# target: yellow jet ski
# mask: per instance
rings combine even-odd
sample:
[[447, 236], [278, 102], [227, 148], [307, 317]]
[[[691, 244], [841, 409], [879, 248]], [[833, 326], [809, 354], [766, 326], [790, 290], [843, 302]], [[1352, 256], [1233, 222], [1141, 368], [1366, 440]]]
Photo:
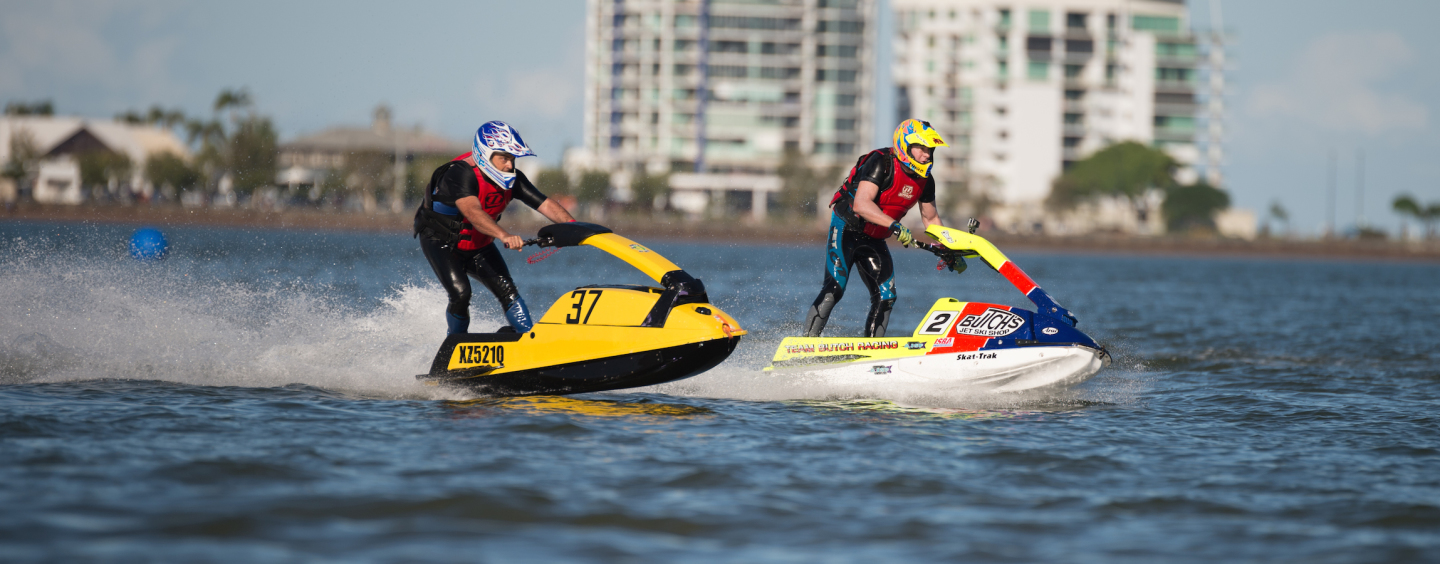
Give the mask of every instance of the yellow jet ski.
[[602, 226], [580, 222], [546, 225], [529, 244], [558, 248], [584, 245], [602, 250], [630, 264], [658, 282], [661, 287], [630, 285], [585, 285], [561, 296], [527, 333], [508, 332], [455, 334], [448, 336], [436, 354], [429, 373], [416, 378], [430, 385], [455, 387], [490, 396], [562, 395], [648, 386], [691, 377], [716, 366], [732, 353], [744, 331], [735, 319], [709, 303], [703, 283], [657, 253]]
[[977, 257], [1000, 274], [1038, 307], [1035, 312], [999, 304], [965, 302], [952, 298], [938, 299], [910, 336], [873, 338], [793, 337], [783, 339], [767, 371], [804, 374], [837, 385], [871, 386], [879, 384], [921, 387], [941, 391], [1017, 392], [1040, 389], [1061, 389], [1082, 383], [1111, 363], [1109, 351], [1075, 327], [1079, 321], [986, 239], [968, 232], [935, 225], [925, 230], [938, 244], [922, 246], [946, 261], [958, 257]]

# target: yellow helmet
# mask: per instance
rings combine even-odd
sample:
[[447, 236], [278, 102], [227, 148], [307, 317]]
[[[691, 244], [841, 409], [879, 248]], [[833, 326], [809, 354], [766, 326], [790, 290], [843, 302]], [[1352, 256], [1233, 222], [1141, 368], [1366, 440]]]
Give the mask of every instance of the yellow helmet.
[[914, 119], [907, 119], [898, 126], [894, 133], [894, 152], [902, 164], [922, 177], [929, 177], [929, 170], [933, 162], [925, 163], [919, 163], [910, 157], [909, 150], [912, 145], [919, 145], [931, 148], [948, 146], [938, 132], [927, 122]]

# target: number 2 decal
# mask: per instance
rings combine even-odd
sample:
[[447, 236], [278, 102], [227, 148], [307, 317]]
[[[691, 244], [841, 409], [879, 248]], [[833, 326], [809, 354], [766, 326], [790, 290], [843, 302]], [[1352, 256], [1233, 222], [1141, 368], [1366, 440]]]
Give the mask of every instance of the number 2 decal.
[[959, 312], [947, 311], [937, 311], [932, 313], [922, 324], [922, 328], [918, 333], [929, 335], [933, 334], [937, 335], [946, 333], [954, 320], [957, 316]]
[[[602, 290], [577, 290], [571, 293], [571, 297], [577, 299], [572, 305], [574, 313], [566, 316], [565, 320], [567, 324], [586, 324], [599, 300]], [[589, 309], [585, 309], [584, 304], [587, 294], [594, 296], [590, 301]], [[581, 317], [582, 311], [585, 316]]]

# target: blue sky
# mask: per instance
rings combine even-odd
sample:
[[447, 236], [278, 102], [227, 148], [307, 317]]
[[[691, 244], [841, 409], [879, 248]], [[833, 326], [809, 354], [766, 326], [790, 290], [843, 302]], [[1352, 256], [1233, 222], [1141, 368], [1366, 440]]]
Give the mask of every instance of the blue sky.
[[[62, 113], [104, 117], [157, 103], [204, 115], [220, 88], [246, 86], [287, 138], [339, 124], [365, 124], [378, 102], [391, 105], [399, 124], [419, 124], [459, 140], [488, 118], [512, 121], [547, 162], [555, 162], [565, 146], [580, 144], [584, 40], [583, 0], [545, 0], [411, 3], [401, 6], [378, 2], [186, 2], [175, 0], [29, 2], [0, 0], [0, 101], [52, 98]], [[1440, 2], [1429, 0], [1233, 0], [1223, 5], [1224, 24], [1234, 34], [1225, 174], [1236, 205], [1262, 211], [1274, 200], [1290, 210], [1295, 230], [1314, 233], [1325, 223], [1326, 162], [1332, 150], [1339, 156], [1337, 216], [1344, 227], [1356, 218], [1355, 163], [1357, 151], [1365, 151], [1365, 215], [1371, 223], [1393, 228], [1398, 222], [1388, 204], [1397, 193], [1410, 192], [1426, 202], [1440, 202], [1440, 64], [1440, 36], [1430, 30], [1440, 18]], [[1206, 24], [1211, 12], [1206, 0], [1191, 0], [1196, 22]], [[893, 113], [888, 89], [881, 89], [879, 115], [888, 120]], [[888, 1], [882, 5], [881, 34], [889, 33]], [[888, 41], [881, 40], [880, 61], [889, 61]]]

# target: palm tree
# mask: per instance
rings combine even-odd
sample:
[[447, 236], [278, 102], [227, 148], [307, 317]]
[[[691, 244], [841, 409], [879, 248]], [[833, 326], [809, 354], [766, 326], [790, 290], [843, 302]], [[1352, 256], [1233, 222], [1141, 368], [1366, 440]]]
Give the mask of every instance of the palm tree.
[[1424, 214], [1417, 202], [1409, 194], [1402, 194], [1393, 200], [1392, 209], [1402, 217], [1401, 229], [1401, 239], [1404, 239], [1408, 230], [1404, 220], [1407, 215], [1420, 221]]

